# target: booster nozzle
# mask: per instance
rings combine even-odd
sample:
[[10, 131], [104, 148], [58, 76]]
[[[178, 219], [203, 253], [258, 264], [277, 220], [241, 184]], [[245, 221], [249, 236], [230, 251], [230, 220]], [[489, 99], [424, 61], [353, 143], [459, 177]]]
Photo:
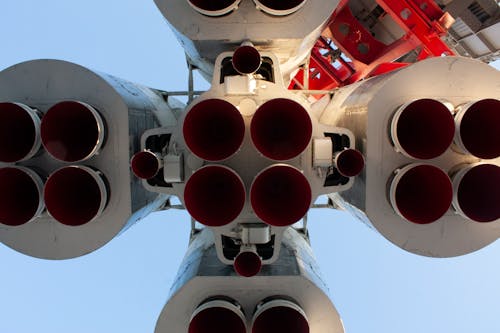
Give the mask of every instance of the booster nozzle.
[[402, 217], [411, 222], [418, 224], [426, 224], [434, 222], [443, 216], [449, 209], [451, 205], [453, 195], [453, 191], [451, 181], [447, 174], [439, 168], [432, 165], [422, 164], [410, 164], [396, 171], [390, 187], [390, 201], [395, 211]]
[[104, 123], [97, 110], [88, 104], [78, 101], [63, 101], [51, 107], [44, 116], [41, 123], [41, 136], [43, 145], [49, 154], [58, 160], [66, 162], [80, 162], [89, 159], [97, 153], [103, 144], [105, 134]]
[[70, 166], [61, 168], [50, 175], [45, 185], [44, 192], [45, 201], [49, 214], [60, 223], [70, 226], [79, 226], [90, 222], [100, 216], [104, 210], [109, 196], [104, 179], [101, 173], [91, 168], [84, 166]]
[[41, 178], [37, 173], [30, 169], [25, 167], [17, 166], [13, 167], [0, 168], [0, 224], [11, 226], [19, 226], [28, 223], [40, 215], [45, 207], [42, 195], [43, 191], [43, 182]]
[[213, 333], [217, 332], [224, 333], [246, 333], [246, 328], [245, 317], [240, 307], [226, 300], [212, 300], [200, 305], [195, 311], [192, 316], [189, 324], [188, 333]]
[[219, 0], [215, 1], [199, 0], [187, 0], [190, 6], [198, 12], [204, 15], [214, 17], [221, 16], [225, 15], [238, 8], [238, 6], [241, 0]]
[[455, 131], [453, 116], [449, 108], [441, 101], [425, 98], [427, 99], [419, 99], [403, 105], [397, 110], [392, 120], [391, 127], [391, 137], [396, 149], [403, 154], [411, 158], [426, 160], [435, 158], [443, 154], [452, 144]]
[[464, 153], [468, 153], [482, 159], [493, 159], [500, 156], [500, 100], [494, 99], [483, 99], [478, 101], [467, 103], [459, 107], [455, 117], [456, 128], [455, 143]]
[[476, 164], [462, 168], [453, 177], [454, 192], [453, 199], [453, 206], [459, 214], [471, 220], [478, 222], [491, 222], [500, 218], [500, 167], [492, 164]]
[[276, 299], [267, 302], [259, 306], [253, 317], [252, 329], [252, 333], [284, 332], [291, 333], [309, 333], [309, 325], [307, 317], [305, 313], [301, 307], [293, 302], [281, 299]]
[[0, 103], [0, 162], [9, 163], [19, 162], [30, 159], [39, 151], [41, 145], [40, 132], [40, 117], [37, 111], [24, 104], [11, 102]]

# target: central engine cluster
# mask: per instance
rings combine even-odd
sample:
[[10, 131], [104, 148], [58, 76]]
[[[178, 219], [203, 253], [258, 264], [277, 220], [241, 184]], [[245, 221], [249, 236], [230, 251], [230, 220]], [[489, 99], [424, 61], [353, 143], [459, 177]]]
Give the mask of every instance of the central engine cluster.
[[257, 258], [262, 258], [264, 264], [273, 262], [278, 256], [281, 236], [285, 228], [301, 220], [319, 195], [345, 190], [351, 187], [354, 177], [362, 171], [364, 164], [363, 156], [353, 148], [355, 144], [353, 134], [345, 128], [323, 125], [319, 123], [307, 99], [284, 88], [276, 57], [270, 53], [260, 53], [248, 42], [233, 52], [225, 52], [218, 57], [211, 89], [195, 100], [180, 118], [178, 126], [151, 129], [142, 136], [142, 150], [132, 158], [132, 168], [137, 176], [144, 179], [143, 184], [150, 191], [175, 195], [179, 197], [194, 220], [214, 230], [221, 260], [226, 263], [237, 262], [236, 269], [242, 272], [247, 261], [258, 267]]

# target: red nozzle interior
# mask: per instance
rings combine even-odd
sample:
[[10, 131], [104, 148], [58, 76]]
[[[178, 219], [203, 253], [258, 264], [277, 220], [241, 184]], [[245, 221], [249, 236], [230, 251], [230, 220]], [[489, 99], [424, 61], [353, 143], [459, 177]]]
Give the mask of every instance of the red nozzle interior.
[[183, 127], [183, 133], [186, 144], [193, 153], [204, 160], [213, 161], [219, 161], [228, 158], [238, 151], [243, 142], [245, 130], [245, 126], [243, 118], [235, 106], [225, 100], [217, 99], [209, 99], [200, 102], [192, 107], [186, 116]]
[[211, 307], [201, 311], [192, 318], [189, 324], [188, 333], [246, 333], [246, 326], [242, 319], [235, 312], [223, 307]]
[[265, 6], [271, 9], [279, 11], [282, 10], [290, 10], [299, 6], [304, 2], [307, 0], [259, 0], [260, 3]]
[[47, 151], [56, 159], [67, 162], [75, 162], [84, 160], [92, 156], [102, 143], [101, 135], [103, 130], [102, 126], [102, 122], [97, 112], [88, 105], [75, 101], [65, 101], [52, 106], [42, 118], [41, 131], [42, 142]]
[[27, 106], [23, 107], [15, 103], [7, 103], [0, 103], [0, 162], [11, 163], [17, 162], [27, 157], [32, 151], [38, 140], [37, 136], [38, 132], [36, 127], [40, 124], [35, 124], [33, 117], [29, 113]]
[[60, 169], [52, 174], [47, 181], [44, 190], [44, 196], [47, 209], [51, 216], [61, 223], [70, 226], [79, 226], [88, 223], [101, 213], [103, 205], [107, 199], [107, 195], [105, 191], [103, 192], [102, 186], [94, 176], [89, 171], [84, 168], [71, 166]]
[[261, 259], [257, 253], [250, 251], [243, 251], [238, 254], [234, 261], [234, 268], [238, 275], [245, 277], [251, 277], [256, 275], [260, 272], [262, 265]]
[[226, 167], [210, 165], [197, 170], [187, 181], [184, 192], [184, 200], [186, 208], [191, 216], [199, 222], [205, 225], [213, 227], [226, 225], [233, 221], [240, 213], [244, 206], [246, 194], [244, 184], [238, 175], [233, 171]]
[[156, 155], [149, 151], [142, 151], [137, 153], [132, 157], [131, 162], [131, 167], [133, 172], [136, 177], [143, 179], [150, 179], [154, 177], [158, 172], [160, 168], [160, 164], [158, 159]]
[[193, 6], [198, 8], [204, 11], [220, 11], [230, 7], [237, 2], [239, 1], [237, 0], [219, 0], [215, 1], [209, 0], [210, 1], [204, 0], [188, 0]]
[[261, 64], [261, 56], [258, 50], [252, 46], [247, 45], [243, 45], [238, 48], [234, 53], [232, 59], [233, 66], [235, 70], [242, 74], [251, 74], [257, 71]]
[[290, 166], [284, 165], [277, 165], [269, 168], [260, 173], [253, 182], [251, 189], [251, 203], [255, 214], [267, 224], [275, 226], [288, 226], [300, 220], [307, 212], [310, 206], [312, 197], [311, 188], [307, 179], [300, 171]]
[[258, 108], [251, 122], [251, 138], [256, 148], [265, 156], [274, 160], [287, 160], [298, 156], [307, 146], [311, 140], [312, 132], [312, 122], [306, 110], [298, 103], [292, 100], [283, 98], [278, 98], [266, 102]]
[[396, 203], [398, 210], [405, 218], [411, 222], [419, 224], [426, 224], [434, 222], [443, 216], [450, 208], [453, 197], [453, 191], [451, 181], [447, 174], [437, 167], [430, 165], [417, 165], [406, 172], [401, 178], [397, 184], [395, 195]]
[[466, 216], [475, 221], [480, 222], [489, 222], [494, 221], [500, 218], [500, 167], [492, 164], [483, 164], [471, 168], [463, 177], [458, 187], [457, 197], [460, 208]]
[[262, 312], [254, 321], [252, 328], [252, 333], [309, 333], [309, 325], [307, 319], [298, 311], [290, 307], [280, 306], [272, 307]]
[[12, 167], [8, 167], [0, 169], [0, 224], [12, 226], [18, 226], [29, 222], [36, 215], [41, 199], [41, 193], [32, 177], [21, 169]]
[[448, 108], [442, 103], [436, 100], [430, 99], [419, 99], [407, 105], [401, 113], [396, 124], [397, 140], [404, 151], [413, 158], [420, 159], [430, 159], [438, 157], [448, 149], [453, 141], [455, 130], [455, 126], [453, 116]]
[[459, 126], [460, 136], [464, 146], [474, 156], [484, 159], [492, 159], [500, 156], [500, 100], [492, 99], [484, 99], [475, 103], [468, 108], [463, 117]]
[[336, 159], [336, 165], [339, 173], [346, 177], [353, 177], [358, 175], [363, 169], [365, 164], [363, 156], [358, 150], [352, 149], [347, 149], [341, 152], [340, 152]]

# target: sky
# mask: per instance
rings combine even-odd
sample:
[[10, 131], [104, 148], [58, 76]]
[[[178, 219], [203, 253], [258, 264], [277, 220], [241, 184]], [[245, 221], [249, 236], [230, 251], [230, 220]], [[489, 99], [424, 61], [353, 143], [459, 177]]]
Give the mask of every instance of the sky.
[[[333, 301], [343, 320], [347, 333], [500, 333], [500, 241], [470, 255], [448, 259], [431, 259], [410, 254], [396, 247], [375, 232], [343, 212], [316, 209], [311, 211], [309, 218], [311, 241]], [[92, 254], [72, 260], [50, 261], [31, 258], [16, 252], [0, 244], [0, 333], [153, 333], [158, 315], [167, 300], [169, 289], [188, 244], [190, 219], [184, 211], [168, 211], [154, 214]], [[155, 88], [166, 90], [184, 90], [187, 86], [187, 74], [183, 52], [152, 0], [17, 0], [13, 1], [1, 0], [0, 5], [0, 70], [26, 60], [41, 58], [63, 59]], [[206, 89], [208, 85], [198, 78], [195, 89]]]

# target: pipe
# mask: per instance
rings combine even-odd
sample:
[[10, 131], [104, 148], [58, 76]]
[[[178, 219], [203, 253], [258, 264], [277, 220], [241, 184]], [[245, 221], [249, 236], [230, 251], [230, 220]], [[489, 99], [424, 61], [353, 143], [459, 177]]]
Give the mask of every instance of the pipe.
[[103, 176], [100, 172], [85, 166], [70, 166], [61, 168], [50, 175], [45, 185], [44, 192], [44, 196], [47, 209], [50, 215], [56, 220], [64, 225], [73, 226], [78, 226], [86, 224], [94, 220], [101, 215], [105, 208], [109, 196]]
[[288, 165], [279, 164], [268, 167], [259, 173], [255, 178], [252, 184], [250, 192], [250, 201], [255, 214], [266, 223], [270, 225], [282, 227], [291, 225], [304, 217], [310, 207], [312, 198], [312, 193], [310, 185], [307, 179], [300, 170]]
[[188, 111], [183, 124], [183, 134], [186, 144], [193, 154], [204, 160], [211, 161], [219, 161], [227, 159], [236, 153], [242, 145], [245, 132], [245, 124], [242, 116], [236, 107], [227, 101], [219, 99], [207, 99], [196, 104]]
[[453, 206], [458, 213], [464, 217], [477, 222], [491, 222], [500, 218], [500, 167], [492, 164], [474, 164], [460, 169], [453, 177], [454, 192], [453, 195]]
[[260, 271], [262, 267], [262, 258], [258, 255], [254, 246], [253, 248], [242, 248], [240, 252], [236, 257], [234, 261], [234, 268], [237, 274], [244, 277], [251, 277], [257, 275]]
[[447, 212], [451, 205], [453, 195], [453, 191], [451, 181], [447, 174], [440, 169], [432, 165], [422, 164], [411, 164], [395, 171], [395, 175], [391, 183], [389, 193], [390, 201], [397, 214], [409, 221], [418, 224], [428, 224], [434, 222], [442, 217]]
[[241, 212], [245, 204], [246, 194], [244, 183], [238, 174], [230, 168], [219, 165], [208, 165], [199, 169], [193, 173], [186, 183], [184, 191], [184, 198], [185, 206], [191, 216], [199, 222], [207, 226], [216, 227], [226, 225], [236, 219]]
[[0, 103], [0, 162], [9, 163], [21, 162], [29, 159], [35, 155], [39, 150], [41, 145], [40, 134], [40, 115], [37, 111], [24, 104], [12, 102]]
[[275, 299], [260, 305], [254, 315], [252, 323], [252, 333], [279, 333], [283, 332], [290, 333], [308, 333], [310, 332], [307, 316], [301, 307], [291, 301], [279, 299]]
[[336, 154], [334, 159], [336, 167], [340, 174], [346, 177], [353, 177], [359, 175], [362, 171], [364, 167], [365, 163], [363, 155], [358, 150], [352, 149], [346, 149], [341, 151]]
[[468, 103], [458, 107], [455, 117], [456, 130], [455, 139], [455, 143], [464, 153], [473, 155], [482, 159], [492, 159], [500, 157], [500, 100], [494, 99], [485, 99]]
[[44, 116], [41, 123], [41, 136], [43, 145], [49, 154], [56, 159], [65, 162], [79, 162], [87, 160], [96, 154], [102, 146], [105, 134], [104, 123], [98, 112], [91, 106], [85, 103], [78, 101], [63, 101], [51, 107]]
[[188, 333], [246, 333], [246, 322], [244, 314], [239, 306], [225, 300], [212, 300], [201, 305], [196, 309], [191, 317], [188, 330]]
[[268, 101], [263, 104], [257, 109], [251, 122], [251, 137], [254, 144], [258, 151], [264, 156], [273, 160], [280, 161], [292, 159], [302, 153], [306, 148], [311, 140], [312, 134], [312, 122], [308, 113], [304, 107], [298, 103], [290, 99], [282, 98], [277, 98]]
[[252, 74], [256, 72], [260, 67], [262, 62], [260, 53], [251, 43], [245, 44], [245, 43], [237, 49], [234, 53], [232, 59], [232, 63], [235, 70], [239, 73], [244, 75], [247, 74]]
[[11, 226], [19, 226], [27, 223], [33, 220], [41, 214], [45, 207], [42, 195], [43, 187], [43, 182], [40, 176], [32, 170], [25, 167], [15, 166], [17, 167], [8, 167], [0, 169], [0, 224]]
[[161, 167], [161, 158], [154, 153], [148, 150], [144, 150], [135, 154], [131, 160], [131, 168], [135, 176], [141, 179], [151, 179], [157, 175]]
[[397, 110], [392, 120], [390, 128], [391, 138], [397, 151], [411, 158], [426, 160], [435, 158], [443, 154], [452, 144], [455, 131], [453, 116], [450, 110], [445, 104], [440, 101], [432, 99], [419, 99], [403, 105]]
[[219, 0], [215, 1], [199, 0], [188, 0], [189, 5], [198, 12], [204, 15], [213, 17], [222, 16], [227, 14], [237, 9], [239, 4], [242, 0]]
[[289, 15], [297, 11], [305, 5], [306, 0], [253, 0], [257, 8], [268, 14], [276, 16], [282, 16]]

